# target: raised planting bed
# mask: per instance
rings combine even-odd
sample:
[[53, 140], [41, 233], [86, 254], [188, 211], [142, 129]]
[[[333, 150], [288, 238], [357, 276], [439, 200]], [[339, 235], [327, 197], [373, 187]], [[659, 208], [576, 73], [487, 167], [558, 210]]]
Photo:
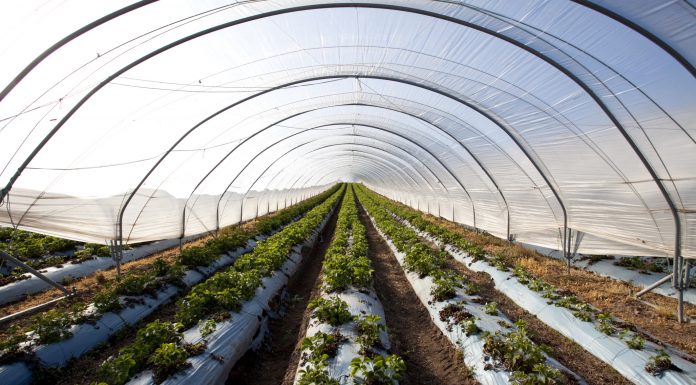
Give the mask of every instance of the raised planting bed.
[[[461, 249], [467, 247], [470, 251], [474, 246], [466, 246], [466, 241], [442, 228], [436, 229], [430, 224], [414, 221], [430, 231], [422, 230], [395, 215], [394, 218], [401, 221], [415, 231], [422, 237], [442, 247], [458, 261], [464, 264], [471, 270], [486, 273], [494, 280], [496, 289], [504, 294], [518, 305], [561, 334], [579, 344], [590, 353], [613, 367], [631, 382], [643, 384], [692, 384], [696, 378], [696, 365], [677, 354], [673, 348], [667, 348], [672, 354], [665, 352], [664, 347], [643, 338], [629, 329], [621, 327], [621, 323], [607, 314], [602, 314], [574, 296], [560, 293], [556, 288], [538, 279], [533, 278], [520, 266], [511, 271], [498, 257], [477, 253], [475, 247], [473, 256]], [[660, 369], [656, 369], [655, 360], [663, 360]]]
[[195, 384], [210, 384], [223, 382], [236, 361], [249, 349], [255, 339], [260, 341], [263, 337], [262, 326], [265, 322], [270, 301], [275, 298], [301, 262], [302, 256], [299, 252], [302, 246], [313, 245], [321, 229], [327, 222], [334, 207], [345, 189], [341, 188], [303, 217], [267, 239], [258, 243], [252, 252], [237, 259], [230, 269], [215, 275], [198, 285], [188, 294], [177, 301], [175, 323], [154, 321], [140, 328], [134, 341], [101, 364], [100, 378], [112, 385], [127, 383], [144, 384], [157, 382]]
[[[162, 260], [155, 261], [145, 273], [129, 273], [116, 280], [115, 284], [107, 287], [95, 296], [95, 302], [81, 307], [78, 311], [64, 311], [54, 310], [35, 316], [33, 326], [27, 327], [33, 332], [12, 334], [10, 338], [2, 341], [2, 361], [9, 361], [13, 355], [25, 357], [33, 356], [32, 364], [44, 367], [63, 367], [72, 359], [77, 358], [104, 342], [112, 335], [127, 326], [132, 326], [190, 287], [195, 285], [218, 270], [233, 263], [241, 255], [247, 253], [255, 246], [257, 241], [265, 239], [267, 235], [258, 233], [258, 229], [248, 227], [244, 230], [236, 228], [224, 229], [218, 237], [209, 241], [204, 245], [186, 249], [177, 263], [169, 264]], [[257, 222], [255, 227], [271, 233], [276, 231], [288, 221], [296, 220], [298, 215], [328, 196], [322, 195], [287, 209], [275, 217], [264, 218]], [[30, 365], [22, 362], [0, 366], [0, 372], [18, 384], [29, 382], [31, 378]]]
[[470, 285], [456, 272], [444, 269], [444, 254], [432, 249], [422, 241], [414, 230], [398, 222], [392, 215], [359, 189], [358, 195], [371, 220], [392, 251], [421, 302], [427, 309], [433, 322], [450, 341], [463, 352], [464, 361], [472, 370], [476, 379], [483, 384], [536, 383], [583, 383], [583, 380], [549, 356], [527, 336], [524, 324], [514, 325], [492, 305], [481, 300]]
[[405, 367], [403, 360], [395, 355], [389, 355], [389, 342], [384, 319], [384, 310], [372, 287], [372, 271], [367, 254], [368, 249], [365, 228], [359, 220], [351, 187], [347, 192], [340, 210], [334, 237], [325, 257], [323, 267], [321, 295], [308, 305], [313, 314], [302, 343], [303, 350], [293, 383], [297, 385], [319, 384], [330, 385], [361, 383], [396, 384]]
[[[95, 254], [92, 258], [80, 262], [75, 264], [70, 263], [65, 265], [48, 267], [42, 270], [43, 274], [54, 281], [59, 283], [67, 282], [90, 275], [98, 271], [108, 269], [116, 266], [116, 262], [109, 256], [100, 256]], [[22, 299], [29, 295], [35, 294], [54, 287], [34, 275], [28, 273], [23, 275], [25, 279], [11, 283], [0, 287], [0, 305], [14, 302]], [[151, 243], [123, 251], [123, 258], [121, 263], [125, 263], [143, 258], [150, 255], [175, 246], [179, 245], [179, 239], [171, 239]], [[182, 242], [189, 242], [199, 238], [204, 235], [202, 234], [185, 237]]]
[[[376, 194], [371, 194], [379, 199], [380, 204], [407, 220], [417, 228], [435, 235], [439, 239], [464, 251], [476, 259], [490, 257], [492, 263], [503, 269], [523, 268], [534, 278], [540, 282], [552, 284], [566, 296], [573, 295], [590, 305], [619, 319], [630, 329], [639, 331], [644, 338], [675, 347], [686, 354], [689, 361], [696, 361], [696, 323], [678, 323], [673, 313], [677, 303], [675, 299], [652, 293], [647, 294], [639, 299], [632, 298], [631, 293], [636, 293], [639, 289], [627, 283], [575, 268], [568, 274], [566, 265], [562, 261], [544, 256], [532, 250], [496, 238], [484, 233], [471, 231], [457, 224], [420, 212]], [[684, 307], [686, 316], [696, 318], [696, 307], [687, 302]]]

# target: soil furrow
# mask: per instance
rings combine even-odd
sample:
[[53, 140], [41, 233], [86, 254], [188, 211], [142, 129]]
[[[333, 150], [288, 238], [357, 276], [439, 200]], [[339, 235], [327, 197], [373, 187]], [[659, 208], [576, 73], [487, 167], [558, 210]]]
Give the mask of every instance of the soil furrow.
[[308, 302], [319, 294], [317, 281], [321, 268], [323, 259], [334, 232], [338, 215], [338, 208], [322, 232], [321, 240], [304, 259], [303, 263], [299, 266], [298, 271], [291, 279], [286, 289], [285, 313], [282, 317], [271, 319], [268, 323], [271, 339], [263, 348], [256, 352], [249, 351], [238, 362], [228, 376], [226, 384], [243, 385], [267, 385], [292, 384], [301, 351], [299, 345], [305, 334], [309, 319], [309, 314], [306, 310]]
[[367, 230], [369, 249], [369, 255], [372, 260], [375, 271], [375, 287], [379, 298], [384, 306], [386, 322], [393, 351], [404, 359], [407, 369], [403, 377], [400, 381], [400, 385], [425, 385], [446, 384], [450, 385], [469, 384], [477, 384], [469, 369], [464, 365], [461, 353], [454, 348], [450, 342], [432, 322], [426, 309], [421, 303], [407, 280], [401, 267], [385, 242], [373, 226], [364, 210], [359, 206], [360, 217]]

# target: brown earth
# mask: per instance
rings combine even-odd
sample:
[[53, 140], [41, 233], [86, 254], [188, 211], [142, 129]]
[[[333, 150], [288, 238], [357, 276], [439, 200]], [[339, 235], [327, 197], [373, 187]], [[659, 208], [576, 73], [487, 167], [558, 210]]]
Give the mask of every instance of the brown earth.
[[402, 269], [386, 243], [373, 226], [364, 210], [359, 206], [360, 219], [366, 227], [369, 247], [368, 253], [372, 260], [375, 271], [375, 288], [385, 310], [385, 317], [393, 352], [403, 358], [406, 364], [406, 372], [400, 381], [401, 385], [425, 385], [446, 384], [450, 385], [477, 384], [471, 372], [464, 364], [462, 355], [431, 321], [429, 314], [416, 295], [408, 281]]

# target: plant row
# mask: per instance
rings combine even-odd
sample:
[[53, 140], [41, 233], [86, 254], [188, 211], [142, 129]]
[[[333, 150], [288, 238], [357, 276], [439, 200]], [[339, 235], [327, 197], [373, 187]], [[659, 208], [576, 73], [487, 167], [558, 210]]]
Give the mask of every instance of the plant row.
[[[132, 270], [111, 280], [107, 279], [98, 272], [97, 281], [102, 288], [92, 298], [93, 302], [82, 301], [72, 302], [66, 307], [46, 311], [33, 316], [28, 324], [20, 328], [14, 325], [4, 332], [0, 344], [0, 362], [6, 362], [17, 356], [31, 354], [35, 345], [56, 343], [72, 337], [71, 329], [74, 325], [95, 321], [108, 312], [118, 312], [130, 303], [138, 303], [133, 297], [148, 295], [154, 297], [160, 289], [171, 284], [181, 288], [185, 287], [183, 280], [186, 266], [208, 266], [221, 255], [245, 246], [250, 239], [257, 235], [268, 234], [293, 220], [336, 192], [337, 187], [279, 212], [275, 215], [260, 218], [257, 222], [244, 229], [240, 227], [230, 227], [222, 230], [217, 237], [208, 241], [202, 246], [187, 247], [176, 261], [170, 262], [158, 258], [145, 269]], [[195, 255], [213, 255], [217, 258], [191, 258], [190, 249], [198, 250]]]
[[[524, 323], [512, 325], [499, 313], [496, 302], [485, 303], [477, 295], [479, 288], [456, 271], [444, 267], [445, 263], [446, 250], [436, 250], [424, 242], [415, 230], [400, 222], [391, 212], [389, 202], [360, 186], [358, 186], [358, 197], [378, 227], [393, 244], [397, 251], [404, 254], [404, 266], [408, 272], [414, 273], [426, 286], [432, 282], [428, 304], [439, 309], [439, 320], [447, 325], [447, 332], [454, 334], [462, 333], [465, 337], [478, 338], [484, 341], [482, 355], [484, 371], [501, 370], [509, 372], [511, 383], [528, 385], [562, 383], [564, 379], [560, 371], [547, 363], [545, 348], [534, 343], [528, 336]], [[474, 346], [473, 342], [458, 341], [459, 345]], [[468, 248], [478, 251], [477, 247], [467, 244]], [[447, 302], [441, 306], [435, 305], [440, 302]]]
[[287, 259], [293, 246], [300, 243], [309, 237], [330, 211], [332, 207], [344, 192], [345, 186], [338, 190], [333, 189], [331, 196], [322, 203], [310, 210], [304, 217], [257, 244], [252, 252], [239, 257], [229, 270], [217, 273], [196, 286], [176, 303], [175, 322], [165, 322], [155, 321], [142, 327], [137, 333], [135, 341], [120, 350], [117, 355], [111, 357], [102, 363], [99, 374], [102, 380], [114, 385], [124, 384], [137, 373], [148, 368], [153, 370], [156, 381], [162, 381], [172, 374], [187, 366], [187, 358], [205, 350], [205, 343], [192, 346], [184, 342], [182, 330], [197, 326], [204, 337], [216, 331], [218, 322], [231, 318], [231, 312], [238, 311], [244, 302], [250, 300], [261, 285], [263, 278], [272, 275]]
[[[646, 341], [641, 335], [635, 332], [635, 328], [617, 320], [607, 313], [603, 313], [583, 301], [573, 294], [565, 292], [537, 277], [533, 277], [523, 266], [504, 254], [488, 255], [482, 252], [485, 245], [475, 245], [460, 234], [425, 218], [421, 213], [408, 207], [393, 202], [374, 193], [370, 193], [375, 200], [398, 218], [406, 221], [417, 229], [432, 236], [442, 244], [450, 245], [468, 254], [475, 261], [480, 260], [502, 272], [511, 271], [513, 276], [522, 284], [546, 299], [547, 303], [570, 310], [575, 317], [584, 322], [593, 323], [596, 329], [606, 335], [621, 339], [629, 349], [642, 350], [645, 346]], [[650, 357], [645, 367], [646, 371], [656, 376], [661, 376], [665, 370], [669, 370], [674, 368], [667, 353], [663, 350], [658, 349], [656, 354]]]
[[[95, 256], [110, 256], [108, 246], [90, 243], [84, 244], [76, 241], [10, 228], [0, 228], [0, 250], [17, 258], [33, 268], [38, 270], [48, 267], [58, 267], [69, 262], [74, 264], [83, 262], [91, 259]], [[0, 286], [26, 279], [30, 277], [25, 270], [18, 266], [4, 271], [0, 276]]]
[[[386, 329], [382, 317], [376, 313], [382, 308], [372, 289], [372, 271], [367, 254], [368, 248], [365, 228], [359, 219], [352, 187], [347, 192], [338, 215], [336, 230], [323, 262], [323, 284], [321, 296], [309, 303], [313, 321], [301, 345], [303, 350], [302, 360], [295, 383], [299, 385], [321, 384], [326, 385], [340, 385], [340, 378], [347, 377], [355, 384], [389, 385], [396, 384], [405, 368], [403, 360], [396, 355], [387, 354], [381, 335]], [[350, 361], [350, 366], [329, 370], [330, 365]], [[359, 307], [369, 303], [365, 308], [351, 313], [351, 308], [346, 300]], [[339, 354], [344, 359], [338, 360]]]

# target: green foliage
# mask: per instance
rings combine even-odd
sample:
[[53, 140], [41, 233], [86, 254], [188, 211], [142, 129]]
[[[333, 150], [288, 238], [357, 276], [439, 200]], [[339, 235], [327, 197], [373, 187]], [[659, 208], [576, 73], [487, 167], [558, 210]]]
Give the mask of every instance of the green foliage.
[[489, 302], [484, 305], [484, 312], [487, 314], [496, 316], [498, 313], [497, 303], [495, 302]]
[[[144, 368], [146, 363], [151, 363], [150, 359], [157, 350], [162, 346], [166, 344], [175, 345], [181, 341], [183, 335], [180, 331], [183, 325], [176, 323], [164, 322], [155, 320], [138, 331], [134, 342], [130, 345], [121, 349], [116, 357], [111, 357], [100, 365], [100, 376], [102, 380], [107, 381], [113, 385], [121, 385], [140, 370]], [[161, 353], [160, 357], [163, 365], [176, 359], [176, 355], [180, 354], [179, 350], [166, 347]], [[172, 356], [166, 357], [167, 354], [172, 354]], [[155, 367], [155, 371], [159, 370]]]
[[111, 311], [119, 311], [122, 307], [121, 303], [119, 302], [118, 295], [113, 291], [109, 289], [105, 289], [95, 294], [94, 299], [94, 304], [98, 312], [102, 314]]
[[663, 372], [672, 368], [672, 363], [669, 355], [662, 349], [658, 349], [656, 355], [650, 357], [645, 367], [646, 371], [654, 376], [661, 376]]
[[376, 385], [389, 385], [396, 384], [401, 377], [406, 368], [405, 362], [398, 355], [389, 355], [385, 357], [380, 355], [376, 355], [372, 358], [362, 356], [353, 359], [350, 366], [351, 370], [351, 376], [355, 384]]
[[310, 363], [317, 364], [317, 363], [336, 356], [339, 347], [342, 342], [345, 341], [345, 337], [337, 332], [330, 334], [318, 332], [313, 336], [304, 338], [301, 344], [301, 349], [310, 351], [307, 359]]
[[309, 309], [314, 310], [312, 317], [316, 318], [321, 322], [326, 323], [332, 326], [339, 326], [354, 319], [349, 310], [348, 304], [337, 296], [334, 296], [329, 299], [319, 297], [310, 302], [308, 306]]
[[164, 343], [157, 348], [148, 360], [148, 363], [152, 365], [156, 382], [160, 382], [171, 374], [186, 366], [186, 360], [188, 356], [187, 351], [173, 343]]
[[331, 378], [328, 373], [325, 361], [321, 361], [310, 365], [300, 370], [299, 375], [298, 385], [340, 385], [339, 380]]
[[515, 383], [527, 385], [536, 384], [553, 384], [560, 376], [560, 372], [548, 366], [545, 362], [544, 351], [527, 337], [526, 324], [519, 320], [516, 324], [517, 330], [506, 333], [499, 331], [494, 334], [490, 334], [486, 337], [484, 345], [484, 352], [490, 356], [495, 364], [509, 371], [513, 372], [513, 378]]
[[181, 253], [180, 257], [180, 261], [183, 265], [190, 266], [208, 266], [212, 261], [216, 260], [219, 256], [213, 249], [203, 246], [193, 246], [184, 249]]
[[376, 347], [381, 347], [380, 338], [380, 331], [385, 331], [385, 326], [381, 322], [381, 318], [376, 315], [372, 314], [360, 317], [357, 321], [357, 330], [359, 335], [356, 340], [361, 346], [361, 354], [366, 354]]
[[73, 334], [68, 330], [71, 323], [71, 318], [69, 314], [63, 311], [57, 309], [53, 309], [41, 314], [32, 317], [34, 327], [34, 331], [38, 336], [40, 343], [45, 344], [53, 343], [61, 341], [71, 336]]
[[468, 318], [462, 321], [461, 321], [460, 325], [462, 329], [466, 336], [477, 335], [480, 331], [480, 330], [475, 321], [475, 318], [471, 317], [473, 318]]
[[201, 334], [201, 336], [205, 338], [211, 334], [216, 330], [217, 326], [216, 322], [212, 319], [210, 319], [203, 321], [201, 320], [199, 323], [199, 330]]
[[557, 369], [545, 364], [535, 364], [530, 372], [516, 371], [513, 372], [511, 378], [511, 384], [516, 385], [555, 385], [559, 383], [558, 380], [561, 376], [561, 372]]
[[598, 330], [606, 335], [613, 335], [617, 330], [615, 326], [615, 322], [609, 314], [605, 313], [600, 313], [597, 317], [598, 322], [595, 327]]
[[132, 352], [123, 352], [125, 353], [110, 357], [102, 363], [99, 369], [99, 377], [105, 381], [112, 385], [121, 385], [126, 383], [131, 377], [137, 373], [138, 364]]
[[657, 263], [644, 259], [640, 257], [625, 257], [623, 258], [618, 258], [614, 263], [614, 265], [624, 267], [633, 270], [647, 271], [654, 272], [666, 272], [662, 264]]
[[631, 349], [636, 350], [641, 350], [643, 349], [645, 345], [645, 340], [637, 334], [632, 336], [632, 337], [625, 340], [626, 345]]
[[11, 325], [6, 332], [6, 337], [0, 340], [0, 361], [2, 361], [6, 358], [20, 353], [21, 349], [21, 344], [28, 340], [27, 336], [20, 328], [15, 325]]
[[433, 274], [441, 268], [444, 264], [446, 252], [436, 252], [434, 251], [424, 243], [416, 243], [406, 252], [405, 263], [407, 270], [417, 273], [421, 278]]
[[431, 290], [431, 295], [434, 301], [444, 301], [456, 297], [456, 289], [464, 287], [464, 281], [461, 275], [452, 270], [441, 270], [433, 273], [433, 282], [435, 285]]

